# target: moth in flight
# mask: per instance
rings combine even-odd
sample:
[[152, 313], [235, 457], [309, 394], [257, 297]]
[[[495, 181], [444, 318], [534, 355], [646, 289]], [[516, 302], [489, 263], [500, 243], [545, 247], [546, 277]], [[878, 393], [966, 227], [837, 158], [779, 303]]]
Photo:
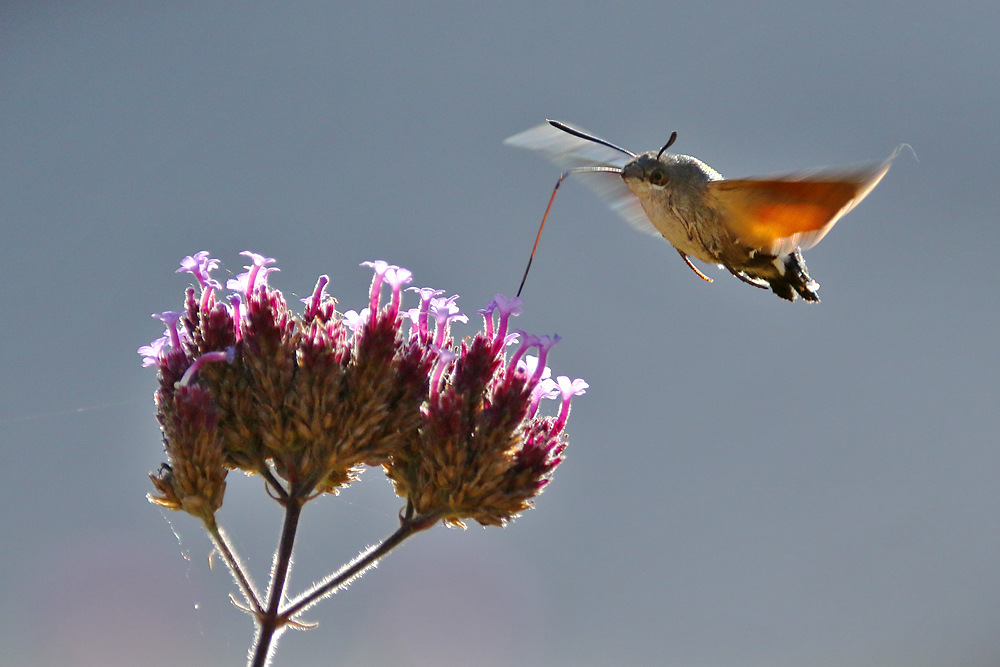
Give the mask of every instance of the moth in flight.
[[581, 174], [592, 189], [610, 202], [611, 208], [637, 228], [664, 236], [699, 277], [712, 282], [690, 259], [722, 266], [743, 282], [772, 291], [779, 297], [793, 302], [798, 295], [808, 302], [818, 302], [818, 284], [810, 277], [801, 252], [817, 244], [840, 218], [855, 206], [883, 179], [899, 149], [883, 162], [766, 177], [727, 179], [696, 157], [666, 152], [676, 139], [676, 131], [662, 149], [638, 155], [563, 122], [551, 121], [506, 139], [505, 144], [537, 151], [565, 170], [555, 186], [543, 219], [521, 285], [522, 289], [547, 216], [560, 184], [570, 174]]

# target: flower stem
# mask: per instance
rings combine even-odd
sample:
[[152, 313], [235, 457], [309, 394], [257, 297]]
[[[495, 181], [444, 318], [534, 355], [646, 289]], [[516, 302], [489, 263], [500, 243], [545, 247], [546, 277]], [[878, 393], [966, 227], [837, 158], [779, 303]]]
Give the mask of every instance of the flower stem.
[[360, 555], [354, 561], [301, 595], [280, 614], [283, 624], [289, 622], [296, 615], [321, 599], [331, 594], [346, 583], [372, 566], [381, 558], [409, 537], [433, 526], [441, 518], [436, 515], [427, 515], [408, 518], [401, 517], [401, 525], [395, 532], [376, 547]]
[[205, 526], [213, 541], [217, 550], [221, 553], [233, 577], [240, 589], [246, 601], [251, 607], [253, 612], [258, 615], [264, 613], [261, 603], [252, 583], [246, 575], [238, 558], [230, 546], [227, 538], [222, 530], [215, 521], [213, 516], [205, 522]]
[[278, 611], [287, 581], [298, 523], [305, 500], [292, 494], [284, 503], [285, 509], [285, 517], [280, 540], [277, 550], [271, 576], [271, 582], [267, 610], [258, 616], [259, 628], [254, 654], [249, 664], [253, 667], [263, 667], [267, 665], [276, 633], [287, 621]]

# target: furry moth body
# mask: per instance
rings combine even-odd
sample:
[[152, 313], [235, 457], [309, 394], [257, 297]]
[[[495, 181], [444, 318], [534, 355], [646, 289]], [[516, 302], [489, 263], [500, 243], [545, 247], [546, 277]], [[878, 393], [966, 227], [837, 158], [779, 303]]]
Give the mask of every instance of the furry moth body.
[[566, 170], [559, 182], [572, 172], [586, 179], [588, 185], [609, 201], [612, 208], [637, 228], [663, 236], [701, 278], [712, 281], [692, 264], [690, 258], [721, 266], [749, 285], [771, 290], [778, 296], [793, 302], [797, 296], [816, 303], [819, 285], [809, 276], [801, 251], [818, 243], [840, 217], [852, 209], [874, 188], [889, 169], [894, 155], [884, 162], [776, 176], [728, 179], [695, 157], [665, 152], [677, 134], [659, 151], [637, 155], [569, 125], [554, 120], [508, 138], [506, 144], [537, 151]]

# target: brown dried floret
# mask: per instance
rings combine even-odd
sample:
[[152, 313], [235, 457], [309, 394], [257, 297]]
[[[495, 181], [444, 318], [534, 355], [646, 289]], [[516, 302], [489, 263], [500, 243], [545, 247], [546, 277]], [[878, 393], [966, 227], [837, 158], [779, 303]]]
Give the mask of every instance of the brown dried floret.
[[222, 505], [228, 469], [225, 465], [222, 442], [218, 430], [218, 419], [208, 392], [199, 386], [187, 386], [179, 388], [169, 396], [158, 394], [157, 398], [168, 461], [157, 474], [150, 475], [158, 494], [150, 494], [150, 501], [171, 509], [180, 509], [204, 520], [209, 520]]

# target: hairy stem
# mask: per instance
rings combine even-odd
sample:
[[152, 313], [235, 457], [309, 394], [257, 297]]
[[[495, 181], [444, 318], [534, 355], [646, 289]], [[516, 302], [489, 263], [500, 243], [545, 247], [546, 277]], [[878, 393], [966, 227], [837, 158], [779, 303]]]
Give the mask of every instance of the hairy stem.
[[271, 582], [267, 610], [258, 616], [259, 628], [254, 654], [249, 664], [253, 667], [263, 667], [267, 665], [273, 642], [276, 637], [276, 632], [286, 623], [286, 619], [278, 614], [289, 572], [296, 533], [304, 499], [291, 495], [285, 502], [285, 517], [280, 540], [276, 553], [271, 575]]
[[205, 521], [205, 527], [212, 539], [216, 548], [222, 555], [233, 577], [241, 591], [247, 603], [255, 614], [260, 615], [263, 611], [259, 598], [252, 583], [244, 571], [238, 557], [231, 547], [225, 534], [215, 521], [214, 516]]
[[436, 514], [409, 518], [401, 517], [401, 525], [396, 531], [377, 546], [363, 553], [351, 563], [301, 595], [281, 613], [282, 622], [287, 623], [296, 615], [321, 599], [331, 594], [346, 583], [372, 566], [381, 558], [409, 537], [434, 525], [439, 518]]

